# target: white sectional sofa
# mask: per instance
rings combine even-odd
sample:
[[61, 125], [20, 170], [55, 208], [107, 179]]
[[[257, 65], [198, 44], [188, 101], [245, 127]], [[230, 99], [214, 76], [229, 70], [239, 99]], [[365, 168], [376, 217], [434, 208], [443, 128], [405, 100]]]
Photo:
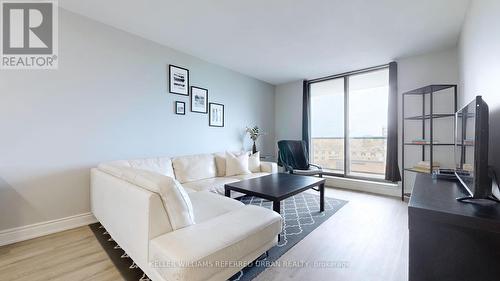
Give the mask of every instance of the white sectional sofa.
[[[91, 170], [91, 200], [92, 212], [114, 239], [152, 280], [184, 280], [188, 281], [207, 280], [226, 280], [272, 247], [277, 244], [277, 236], [281, 231], [282, 224], [280, 215], [270, 210], [254, 206], [247, 206], [236, 200], [223, 196], [223, 186], [227, 183], [277, 172], [276, 164], [264, 162], [250, 174], [226, 177], [225, 170], [224, 154], [218, 153], [169, 158], [165, 157], [125, 161], [116, 161], [102, 164]], [[172, 215], [159, 194], [144, 188], [141, 184], [122, 176], [120, 169], [147, 171], [161, 179], [153, 183], [162, 182], [161, 177], [171, 177], [180, 182], [187, 194], [194, 214], [194, 224], [176, 230], [171, 219]]]

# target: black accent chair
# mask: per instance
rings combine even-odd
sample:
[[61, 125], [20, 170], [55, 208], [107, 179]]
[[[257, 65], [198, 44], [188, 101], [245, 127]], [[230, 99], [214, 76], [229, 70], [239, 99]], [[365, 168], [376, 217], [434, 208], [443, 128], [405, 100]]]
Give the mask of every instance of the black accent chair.
[[309, 163], [309, 157], [305, 142], [298, 140], [282, 140], [278, 142], [278, 165], [283, 166], [286, 172], [293, 174], [310, 176], [314, 176], [318, 175], [319, 177], [323, 177], [323, 171], [320, 166]]

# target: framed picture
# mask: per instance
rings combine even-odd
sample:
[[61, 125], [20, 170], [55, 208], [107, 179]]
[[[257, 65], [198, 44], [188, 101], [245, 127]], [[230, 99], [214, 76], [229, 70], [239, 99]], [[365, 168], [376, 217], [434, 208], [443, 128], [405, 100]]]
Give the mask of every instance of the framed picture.
[[193, 112], [204, 113], [208, 113], [208, 90], [203, 88], [192, 86], [191, 87], [191, 111]]
[[169, 65], [169, 92], [175, 94], [185, 95], [188, 96], [189, 94], [189, 70], [184, 68], [173, 65]]
[[209, 103], [209, 126], [216, 127], [224, 127], [224, 105], [216, 103]]
[[185, 102], [179, 101], [175, 101], [175, 114], [181, 115], [185, 115], [186, 111], [185, 106]]

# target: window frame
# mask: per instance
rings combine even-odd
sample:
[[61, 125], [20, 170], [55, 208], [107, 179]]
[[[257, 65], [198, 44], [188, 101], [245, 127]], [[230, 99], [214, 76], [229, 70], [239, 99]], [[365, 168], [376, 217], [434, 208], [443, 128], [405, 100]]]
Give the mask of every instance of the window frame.
[[[348, 162], [350, 158], [349, 151], [349, 142], [348, 144], [349, 136], [349, 89], [349, 77], [360, 74], [364, 74], [380, 70], [385, 69], [389, 70], [389, 64], [385, 64], [376, 66], [362, 69], [329, 76], [314, 79], [306, 81], [307, 90], [310, 94], [311, 84], [328, 81], [334, 79], [343, 78], [344, 82], [344, 168], [342, 173], [329, 172], [327, 171], [322, 174], [329, 176], [341, 177], [344, 178], [378, 182], [386, 183], [390, 182], [382, 178], [372, 177], [367, 177], [347, 174]], [[309, 147], [312, 147], [311, 134], [308, 134], [309, 140], [308, 138]], [[310, 118], [306, 121], [309, 123], [307, 128], [311, 128], [311, 120]], [[312, 153], [309, 153], [309, 161], [312, 161]]]

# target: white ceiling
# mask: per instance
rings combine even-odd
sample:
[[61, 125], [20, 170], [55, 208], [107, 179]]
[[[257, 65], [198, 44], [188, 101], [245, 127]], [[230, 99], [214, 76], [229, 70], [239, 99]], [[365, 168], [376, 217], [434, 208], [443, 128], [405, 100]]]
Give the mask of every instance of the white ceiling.
[[246, 0], [175, 0], [126, 1], [122, 0], [63, 0], [58, 3], [66, 9], [214, 63], [273, 84], [279, 84], [291, 81], [314, 78], [386, 63], [397, 58], [420, 54], [455, 46], [457, 42], [469, 0]]

